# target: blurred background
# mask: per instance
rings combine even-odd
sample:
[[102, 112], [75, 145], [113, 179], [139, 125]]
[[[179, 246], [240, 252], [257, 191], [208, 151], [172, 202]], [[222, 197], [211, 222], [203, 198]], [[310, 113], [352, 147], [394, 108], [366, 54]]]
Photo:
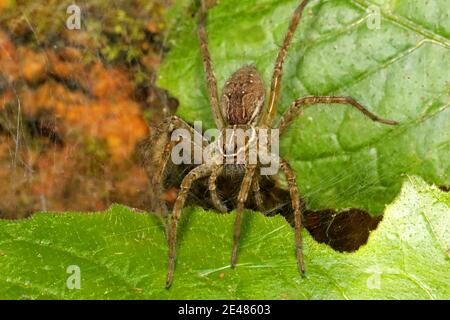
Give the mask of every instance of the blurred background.
[[81, 30], [70, 30], [65, 26], [70, 14], [66, 9], [74, 2], [59, 0], [42, 1], [28, 0], [20, 1], [0, 0], [0, 218], [21, 218], [37, 211], [80, 211], [103, 210], [115, 202], [143, 209], [147, 208], [148, 180], [137, 156], [136, 147], [148, 134], [151, 126], [176, 109], [177, 101], [155, 86], [155, 74], [167, 50], [165, 40], [167, 27], [166, 14], [173, 1], [167, 0], [118, 0], [76, 1], [81, 10]]

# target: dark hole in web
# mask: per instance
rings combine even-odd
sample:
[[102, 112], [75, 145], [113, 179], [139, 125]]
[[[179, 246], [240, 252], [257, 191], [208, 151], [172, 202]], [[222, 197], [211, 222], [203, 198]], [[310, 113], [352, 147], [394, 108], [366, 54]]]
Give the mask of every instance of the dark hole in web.
[[382, 218], [380, 217], [373, 217], [365, 211], [356, 208], [352, 208], [339, 212], [333, 209], [328, 209], [316, 211], [306, 210], [304, 220], [304, 225], [318, 242], [327, 244], [337, 251], [342, 251], [349, 252], [356, 251], [362, 245], [366, 244], [371, 231], [377, 227]]
[[445, 192], [450, 192], [450, 186], [439, 186], [439, 189]]

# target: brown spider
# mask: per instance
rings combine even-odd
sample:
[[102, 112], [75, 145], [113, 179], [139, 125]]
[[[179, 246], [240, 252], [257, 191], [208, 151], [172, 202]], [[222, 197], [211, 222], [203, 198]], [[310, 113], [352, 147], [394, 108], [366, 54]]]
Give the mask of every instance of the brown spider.
[[[206, 75], [209, 101], [216, 126], [222, 132], [239, 128], [258, 130], [265, 129], [279, 129], [280, 134], [284, 133], [296, 117], [302, 114], [302, 107], [317, 104], [347, 104], [356, 108], [373, 121], [391, 125], [397, 125], [395, 121], [383, 119], [369, 111], [351, 97], [327, 96], [313, 96], [305, 97], [295, 100], [281, 118], [277, 125], [273, 125], [281, 85], [282, 70], [289, 46], [308, 0], [302, 1], [293, 13], [287, 33], [277, 57], [273, 73], [268, 102], [265, 105], [265, 90], [263, 81], [261, 76], [254, 66], [246, 66], [241, 68], [233, 74], [224, 86], [220, 101], [208, 46], [205, 25], [207, 11], [205, 1], [202, 0], [197, 31]], [[195, 167], [184, 177], [167, 226], [169, 250], [167, 279], [166, 288], [171, 287], [175, 265], [177, 225], [188, 194], [194, 182], [200, 179], [209, 177], [208, 182], [208, 187], [213, 205], [221, 212], [226, 212], [227, 208], [221, 201], [215, 187], [217, 178], [222, 175], [231, 175], [239, 178], [241, 182], [237, 200], [236, 216], [231, 257], [231, 267], [235, 267], [241, 228], [242, 213], [249, 194], [252, 191], [257, 207], [263, 207], [259, 186], [261, 175], [257, 170], [262, 163], [250, 164], [247, 157], [246, 162], [239, 164], [218, 163], [213, 161], [203, 163]], [[155, 148], [161, 150], [152, 157], [159, 162], [159, 167], [153, 178], [153, 182], [160, 191], [161, 179], [176, 141], [172, 141], [170, 137], [173, 131], [181, 128], [189, 131], [192, 136], [199, 134], [194, 129], [180, 118], [173, 116], [164, 122], [154, 142]], [[301, 208], [298, 188], [295, 175], [288, 162], [279, 157], [279, 166], [287, 179], [294, 215], [296, 253], [299, 270], [302, 275], [305, 271], [303, 259], [301, 229]], [[204, 146], [214, 143], [203, 137], [200, 143]], [[234, 151], [234, 139], [230, 145]], [[227, 157], [227, 153], [222, 156]]]

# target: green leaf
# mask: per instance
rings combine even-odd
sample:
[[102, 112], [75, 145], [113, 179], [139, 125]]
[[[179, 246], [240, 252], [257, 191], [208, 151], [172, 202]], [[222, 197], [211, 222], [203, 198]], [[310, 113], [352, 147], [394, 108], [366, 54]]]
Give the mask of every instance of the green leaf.
[[[358, 207], [377, 215], [396, 197], [406, 174], [422, 176], [427, 182], [450, 186], [450, 2], [446, 0], [426, 1], [418, 0], [331, 0], [327, 1], [310, 1], [295, 36], [285, 66], [279, 115], [294, 99], [308, 95], [349, 95], [361, 102], [370, 110], [383, 117], [401, 122], [400, 126], [392, 127], [372, 122], [348, 106], [318, 106], [307, 109], [304, 116], [296, 121], [289, 132], [281, 141], [281, 155], [290, 161], [296, 171], [301, 191], [311, 209]], [[241, 66], [255, 64], [269, 86], [275, 59], [291, 15], [300, 0], [225, 0], [210, 10], [207, 26], [211, 52], [220, 88], [229, 76]], [[187, 121], [203, 120], [205, 129], [212, 126], [212, 118], [209, 107], [198, 42], [195, 33], [195, 21], [191, 18], [179, 19], [178, 31], [171, 41], [172, 48], [160, 72], [159, 84], [180, 100], [178, 114]], [[379, 28], [374, 14], [378, 9], [381, 14]]]
[[[368, 243], [355, 253], [339, 253], [324, 244], [318, 244], [304, 231], [305, 247], [306, 277], [301, 279], [296, 265], [293, 230], [280, 215], [271, 218], [246, 211], [237, 269], [230, 269], [229, 264], [234, 214], [207, 213], [199, 209], [186, 210], [179, 231], [179, 248], [174, 284], [170, 290], [164, 290], [167, 253], [163, 224], [158, 216], [138, 213], [117, 204], [105, 213], [86, 214], [74, 213], [60, 214], [40, 213], [27, 220], [13, 221], [0, 220], [0, 298], [19, 299], [133, 299], [197, 299], [201, 298], [262, 299], [450, 299], [450, 195], [426, 184], [418, 178], [410, 178], [395, 202], [387, 208], [383, 220], [370, 237]], [[79, 266], [81, 288], [69, 290], [66, 285], [68, 266]]]

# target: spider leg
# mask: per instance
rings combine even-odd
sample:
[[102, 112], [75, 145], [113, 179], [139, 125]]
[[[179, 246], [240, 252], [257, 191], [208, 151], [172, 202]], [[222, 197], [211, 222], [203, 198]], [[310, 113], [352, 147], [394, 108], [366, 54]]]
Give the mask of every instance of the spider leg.
[[209, 175], [212, 171], [212, 167], [206, 163], [195, 168], [189, 172], [183, 180], [181, 184], [180, 191], [176, 200], [171, 216], [169, 232], [168, 237], [169, 248], [168, 265], [168, 269], [166, 281], [166, 288], [169, 288], [172, 284], [175, 265], [176, 251], [176, 237], [178, 221], [181, 215], [182, 210], [190, 189], [193, 183], [197, 180], [205, 177]]
[[244, 177], [242, 181], [238, 197], [238, 203], [236, 213], [236, 217], [234, 229], [233, 245], [232, 249], [231, 260], [231, 267], [234, 268], [236, 264], [237, 256], [238, 245], [240, 237], [241, 230], [242, 214], [243, 209], [248, 196], [248, 194], [252, 184], [252, 179], [254, 174], [256, 170], [256, 165], [248, 165], [245, 172]]
[[[162, 206], [161, 202], [163, 190], [162, 189], [162, 184], [163, 176], [173, 148], [179, 141], [172, 141], [171, 136], [173, 131], [177, 129], [184, 129], [190, 133], [192, 138], [191, 140], [194, 145], [196, 141], [193, 137], [197, 134], [201, 134], [194, 130], [191, 126], [177, 116], [172, 116], [164, 120], [164, 121], [152, 134], [149, 143], [153, 143], [152, 150], [155, 150], [151, 155], [150, 163], [156, 164], [156, 170], [154, 165], [146, 166], [149, 175], [152, 176], [152, 185], [155, 191], [157, 207], [151, 209], [159, 211], [164, 215], [166, 209]], [[208, 141], [202, 137], [202, 146], [206, 145]]]
[[219, 98], [217, 86], [217, 82], [214, 74], [211, 56], [208, 47], [208, 43], [207, 36], [205, 28], [205, 24], [207, 13], [207, 9], [206, 5], [205, 0], [201, 0], [201, 5], [198, 24], [197, 33], [199, 39], [201, 52], [203, 61], [204, 70], [206, 74], [207, 86], [208, 95], [211, 106], [214, 119], [216, 126], [219, 130], [225, 126], [225, 122], [222, 114], [220, 108], [219, 102]]
[[302, 240], [301, 229], [302, 225], [301, 220], [302, 217], [300, 200], [298, 188], [296, 180], [295, 174], [289, 164], [284, 160], [280, 158], [280, 165], [281, 169], [284, 173], [288, 182], [291, 200], [294, 211], [294, 222], [296, 250], [297, 262], [299, 270], [302, 276], [304, 275], [305, 271], [303, 255], [302, 244]]
[[373, 121], [389, 125], [395, 125], [399, 124], [398, 122], [381, 118], [368, 110], [363, 106], [351, 97], [333, 96], [310, 96], [298, 99], [292, 103], [288, 109], [282, 116], [280, 121], [277, 126], [279, 130], [280, 135], [286, 130], [297, 116], [302, 114], [303, 108], [311, 105], [320, 104], [346, 104], [352, 106], [357, 109]]
[[208, 185], [212, 203], [217, 210], [223, 213], [227, 212], [228, 210], [221, 200], [217, 192], [216, 183], [218, 176], [222, 173], [223, 169], [223, 165], [218, 165], [213, 169], [209, 179]]
[[273, 73], [272, 78], [271, 86], [268, 103], [266, 114], [262, 118], [261, 126], [270, 126], [275, 116], [276, 112], [277, 102], [278, 102], [282, 76], [283, 66], [287, 53], [290, 44], [292, 40], [294, 34], [301, 19], [304, 9], [308, 3], [308, 0], [303, 0], [299, 5], [294, 12], [292, 17], [286, 34], [284, 40], [283, 44], [278, 54]]
[[160, 127], [156, 128], [156, 132], [152, 136], [151, 140], [155, 145], [155, 150], [162, 150], [162, 152], [155, 152], [153, 157], [158, 164], [156, 172], [153, 176], [152, 183], [155, 185], [159, 185], [163, 174], [171, 153], [172, 149], [178, 141], [171, 141], [171, 135], [174, 130], [182, 128], [190, 132], [192, 136], [196, 133], [194, 129], [188, 124], [177, 116], [172, 116], [164, 120], [164, 121]]
[[263, 199], [262, 195], [260, 191], [260, 176], [254, 178], [252, 185], [252, 189], [254, 196], [255, 202], [258, 210], [263, 213], [264, 211]]

